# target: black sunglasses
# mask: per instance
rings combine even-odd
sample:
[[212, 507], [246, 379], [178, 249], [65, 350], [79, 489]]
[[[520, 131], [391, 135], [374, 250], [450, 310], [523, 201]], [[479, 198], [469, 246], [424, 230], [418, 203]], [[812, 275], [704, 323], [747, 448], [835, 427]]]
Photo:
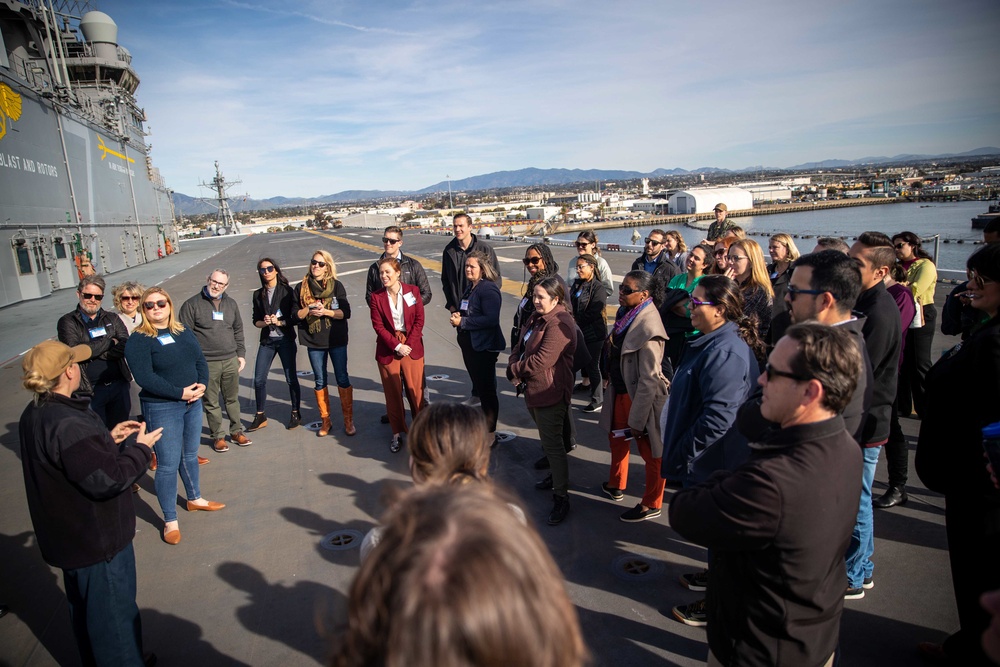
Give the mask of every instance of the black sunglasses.
[[140, 300], [141, 296], [132, 296], [124, 295], [120, 297], [122, 301], [136, 301]]
[[381, 240], [383, 244], [387, 244], [394, 245], [401, 242], [401, 239], [394, 239], [386, 237], [383, 237]]
[[650, 238], [647, 238], [644, 240], [646, 244], [649, 244], [654, 246], [658, 246], [663, 244], [663, 242], [661, 241], [657, 241]]
[[765, 372], [768, 382], [772, 381], [774, 377], [784, 377], [799, 382], [809, 382], [812, 378], [801, 376], [794, 373], [779, 370], [772, 367], [770, 363], [765, 364]]
[[621, 294], [627, 296], [636, 293], [642, 292], [648, 290], [635, 289], [627, 287], [621, 284], [618, 289]]
[[148, 301], [143, 304], [146, 310], [152, 310], [155, 308], [166, 308], [169, 303], [165, 300], [159, 300], [157, 301]]
[[262, 274], [266, 274], [274, 272], [277, 269], [272, 265], [268, 266], [263, 266], [259, 268], [259, 272]]
[[902, 249], [903, 246], [908, 245], [906, 242], [901, 242], [893, 245], [897, 249]]
[[327, 265], [327, 263], [323, 261], [315, 260], [311, 260], [311, 265], [316, 266], [320, 266], [318, 267], [325, 268]]
[[575, 245], [578, 248], [586, 248], [591, 244], [588, 242], [576, 242]]
[[93, 294], [81, 293], [80, 295], [81, 299], [86, 300], [95, 300], [99, 302], [103, 300], [104, 296], [104, 293], [98, 294]]
[[522, 261], [525, 266], [538, 264], [543, 261], [541, 257], [525, 257]]

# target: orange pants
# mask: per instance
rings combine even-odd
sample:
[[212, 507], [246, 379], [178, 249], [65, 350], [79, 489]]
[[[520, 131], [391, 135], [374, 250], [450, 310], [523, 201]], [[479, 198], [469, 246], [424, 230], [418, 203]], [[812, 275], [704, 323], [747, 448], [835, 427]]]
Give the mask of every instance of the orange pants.
[[[662, 458], [653, 458], [648, 435], [633, 434], [641, 457], [645, 463], [645, 492], [641, 501], [642, 505], [651, 508], [661, 508], [666, 481], [660, 475]], [[609, 441], [612, 458], [608, 486], [625, 491], [627, 482], [630, 451], [630, 441], [609, 432]], [[612, 431], [628, 428], [628, 416], [633, 402], [627, 392], [615, 395], [612, 417]]]
[[387, 365], [377, 364], [384, 392], [387, 411], [393, 434], [406, 433], [407, 429], [402, 395], [403, 391], [403, 378], [405, 378], [405, 388], [411, 411], [411, 418], [415, 418], [420, 410], [423, 399], [422, 389], [424, 366], [424, 359], [414, 360], [409, 357], [404, 357], [400, 359], [395, 359]]

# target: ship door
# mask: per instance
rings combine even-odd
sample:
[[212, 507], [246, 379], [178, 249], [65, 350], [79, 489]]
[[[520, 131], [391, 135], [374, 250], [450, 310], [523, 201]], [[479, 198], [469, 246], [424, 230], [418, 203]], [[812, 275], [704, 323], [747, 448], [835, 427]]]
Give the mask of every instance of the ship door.
[[58, 289], [71, 287], [77, 284], [76, 273], [71, 250], [66, 238], [58, 234], [52, 237], [52, 269], [51, 267], [53, 288]]

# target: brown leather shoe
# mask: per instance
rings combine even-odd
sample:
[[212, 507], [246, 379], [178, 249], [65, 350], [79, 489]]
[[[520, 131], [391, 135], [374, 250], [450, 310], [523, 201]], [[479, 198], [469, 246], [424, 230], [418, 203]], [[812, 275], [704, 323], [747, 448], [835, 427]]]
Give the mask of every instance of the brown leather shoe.
[[213, 501], [207, 501], [207, 505], [198, 505], [188, 500], [186, 504], [187, 511], [191, 512], [196, 511], [215, 511], [220, 510], [225, 507], [225, 504]]
[[213, 448], [217, 453], [227, 452], [230, 448], [223, 438], [221, 438], [214, 441]]
[[242, 447], [249, 446], [252, 442], [243, 432], [239, 432], [230, 436], [230, 440], [234, 443]]
[[174, 530], [169, 532], [165, 532], [165, 528], [161, 534], [164, 542], [171, 545], [177, 545], [181, 540], [181, 535], [179, 529]]
[[148, 468], [151, 471], [156, 471], [157, 467], [157, 457], [154, 451], [153, 453]]
[[206, 465], [206, 464], [210, 463], [210, 459], [201, 456], [197, 456], [197, 460], [199, 465]]

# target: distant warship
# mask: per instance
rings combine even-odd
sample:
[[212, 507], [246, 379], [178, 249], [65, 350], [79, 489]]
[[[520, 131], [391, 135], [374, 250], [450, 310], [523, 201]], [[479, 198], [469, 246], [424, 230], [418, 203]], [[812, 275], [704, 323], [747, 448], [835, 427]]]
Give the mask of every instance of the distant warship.
[[144, 126], [147, 117], [134, 96], [141, 80], [131, 66], [131, 53], [117, 43], [117, 26], [107, 14], [89, 10], [89, 3], [52, 0], [0, 0], [0, 299], [0, 306], [49, 295], [52, 291], [75, 286], [82, 275], [95, 272], [107, 274], [157, 259], [178, 250], [172, 196], [150, 158]]

